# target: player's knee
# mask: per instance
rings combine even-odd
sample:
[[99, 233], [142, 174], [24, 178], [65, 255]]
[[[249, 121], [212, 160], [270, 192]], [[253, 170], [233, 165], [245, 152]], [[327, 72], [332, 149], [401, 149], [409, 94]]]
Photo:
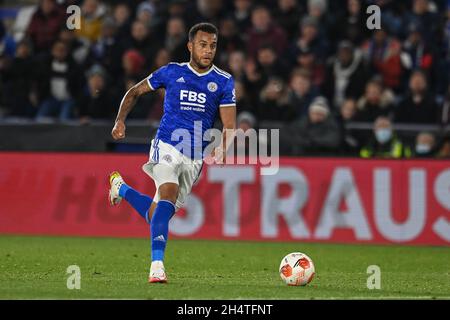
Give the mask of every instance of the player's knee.
[[174, 183], [165, 183], [159, 187], [159, 199], [169, 201], [175, 204], [178, 196], [178, 185]]

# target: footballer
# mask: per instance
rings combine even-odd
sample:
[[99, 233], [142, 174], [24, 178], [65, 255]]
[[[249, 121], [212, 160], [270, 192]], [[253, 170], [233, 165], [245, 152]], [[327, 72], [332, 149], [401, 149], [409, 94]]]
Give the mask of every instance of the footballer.
[[[164, 283], [168, 281], [164, 266], [164, 255], [168, 237], [168, 224], [173, 215], [183, 204], [200, 174], [205, 157], [210, 155], [203, 154], [208, 144], [203, 137], [205, 132], [212, 127], [219, 113], [223, 126], [221, 145], [211, 153], [217, 163], [224, 164], [227, 146], [232, 138], [229, 134], [234, 132], [236, 125], [236, 103], [233, 76], [213, 65], [218, 39], [218, 29], [211, 23], [199, 23], [190, 28], [187, 46], [190, 53], [190, 61], [183, 63], [170, 63], [160, 68], [128, 90], [122, 99], [112, 132], [112, 137], [116, 140], [125, 138], [125, 121], [139, 96], [160, 88], [165, 88], [164, 111], [156, 136], [152, 139], [148, 162], [141, 168], [155, 181], [156, 193], [153, 198], [138, 191], [127, 185], [117, 171], [110, 174], [109, 202], [113, 205], [118, 205], [124, 198], [150, 225], [151, 253], [151, 261], [149, 283]], [[189, 132], [188, 138], [180, 139], [179, 132]], [[201, 124], [200, 138], [198, 124]]]

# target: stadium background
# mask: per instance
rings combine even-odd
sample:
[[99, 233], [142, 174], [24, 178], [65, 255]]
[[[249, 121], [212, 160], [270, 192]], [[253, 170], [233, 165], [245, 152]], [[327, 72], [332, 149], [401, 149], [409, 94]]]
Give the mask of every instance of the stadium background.
[[[310, 298], [448, 298], [450, 294], [448, 269], [450, 237], [450, 2], [443, 0], [298, 0], [237, 0], [99, 1], [3, 0], [0, 9], [0, 298], [198, 298], [202, 299], [239, 298], [287, 299]], [[277, 175], [263, 175], [264, 165], [206, 166], [185, 207], [171, 221], [166, 263], [171, 285], [163, 287], [148, 286], [148, 228], [127, 203], [112, 208], [107, 201], [108, 173], [118, 169], [129, 183], [147, 194], [154, 194], [154, 185], [140, 170], [148, 155], [149, 141], [155, 133], [162, 110], [162, 90], [141, 98], [127, 121], [127, 139], [113, 142], [110, 133], [119, 102], [127, 88], [169, 61], [187, 61], [187, 30], [197, 21], [213, 21], [221, 31], [215, 64], [235, 76], [239, 128], [280, 128], [280, 167]], [[277, 274], [280, 257], [295, 250], [310, 254], [316, 264], [317, 278], [304, 290], [287, 290]], [[81, 30], [67, 30], [65, 8], [73, 3], [82, 8]], [[366, 29], [366, 8], [373, 3], [381, 7], [382, 31]], [[367, 266], [375, 264], [382, 269], [382, 290], [367, 290]], [[81, 266], [82, 290], [68, 290], [66, 268], [74, 264]]]
[[[154, 194], [154, 186], [141, 170], [162, 112], [163, 91], [152, 93], [140, 99], [127, 122], [127, 138], [120, 142], [113, 142], [110, 132], [120, 100], [127, 88], [169, 61], [188, 61], [187, 30], [197, 21], [211, 21], [219, 27], [220, 33], [215, 64], [235, 76], [238, 111], [238, 127], [243, 128], [280, 128], [280, 171], [274, 176], [261, 175], [262, 165], [207, 166], [186, 206], [171, 222], [171, 238], [270, 241], [352, 243], [450, 246], [450, 2], [445, 0], [365, 1], [288, 0], [108, 1], [89, 0], [79, 1], [5, 1], [0, 7], [0, 233], [4, 235], [31, 235], [148, 238], [148, 229], [127, 204], [112, 209], [107, 202], [108, 173], [118, 169], [130, 184], [149, 194]], [[80, 5], [82, 15], [80, 30], [67, 30], [65, 8], [72, 4]], [[371, 3], [381, 7], [382, 30], [368, 30], [366, 8]]]

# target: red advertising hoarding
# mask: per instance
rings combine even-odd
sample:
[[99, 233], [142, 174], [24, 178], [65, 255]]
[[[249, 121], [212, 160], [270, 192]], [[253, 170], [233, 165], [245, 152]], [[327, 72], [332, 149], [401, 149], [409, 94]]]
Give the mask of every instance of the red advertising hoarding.
[[[172, 220], [170, 225], [171, 237], [202, 239], [222, 239], [321, 242], [438, 245], [450, 246], [450, 162], [433, 160], [375, 160], [320, 158], [281, 158], [277, 174], [263, 175], [263, 168], [260, 164], [250, 165], [204, 166], [201, 176], [185, 206]], [[140, 169], [147, 159], [145, 155], [124, 155], [69, 153], [0, 153], [0, 234], [65, 235], [123, 237], [148, 237], [149, 229], [144, 220], [126, 203], [112, 208], [108, 201], [108, 174], [114, 170], [121, 172], [127, 183], [144, 193], [153, 195], [155, 191], [152, 180]]]

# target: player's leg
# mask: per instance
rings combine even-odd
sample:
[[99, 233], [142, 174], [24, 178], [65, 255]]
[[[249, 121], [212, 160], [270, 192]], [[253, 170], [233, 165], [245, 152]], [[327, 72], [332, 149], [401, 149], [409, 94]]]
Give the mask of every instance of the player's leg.
[[168, 230], [169, 222], [176, 210], [175, 203], [176, 202], [179, 190], [178, 183], [178, 177], [174, 168], [163, 164], [159, 164], [155, 166], [153, 171], [156, 177], [158, 177], [158, 181], [166, 181], [158, 185], [158, 201], [151, 219], [150, 233], [151, 235], [151, 258], [152, 262], [150, 270], [149, 282], [166, 282], [167, 278], [163, 264], [165, 251], [168, 238]]
[[176, 210], [175, 204], [178, 192], [178, 184], [172, 183], [165, 183], [159, 186], [159, 199], [153, 214], [151, 221], [150, 231], [151, 237], [151, 256], [152, 260], [149, 278], [149, 282], [154, 283], [163, 283], [167, 282], [167, 278], [164, 266], [164, 257], [166, 246], [168, 239], [168, 230], [169, 222]]
[[[143, 194], [126, 184], [120, 174], [117, 171], [110, 174], [110, 184], [111, 186], [109, 196], [111, 205], [117, 205], [121, 202], [122, 198], [126, 200], [149, 224], [151, 218], [152, 212], [157, 205], [152, 206], [153, 200], [150, 196]], [[149, 210], [153, 208], [153, 210]]]

